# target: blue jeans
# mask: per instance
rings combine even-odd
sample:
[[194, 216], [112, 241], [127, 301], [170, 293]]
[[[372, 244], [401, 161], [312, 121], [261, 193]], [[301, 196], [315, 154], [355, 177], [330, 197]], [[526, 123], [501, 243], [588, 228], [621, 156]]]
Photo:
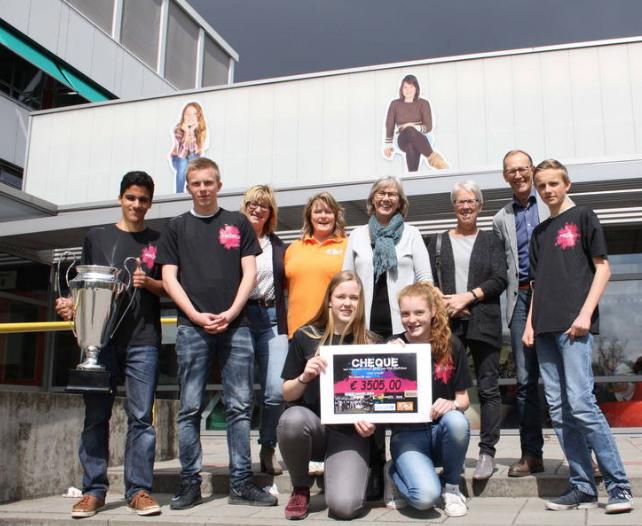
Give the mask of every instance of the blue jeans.
[[569, 464], [570, 478], [570, 486], [590, 495], [597, 495], [596, 484], [593, 476], [589, 447], [594, 451], [605, 483], [606, 489], [610, 491], [616, 487], [631, 488], [610, 429], [601, 411], [598, 407], [593, 392], [594, 383], [591, 363], [592, 359], [592, 334], [571, 341], [568, 335], [561, 333], [545, 333], [536, 336], [536, 349], [553, 427]]
[[250, 446], [250, 430], [252, 406], [253, 368], [254, 357], [249, 327], [232, 328], [220, 334], [209, 334], [199, 327], [180, 325], [177, 330], [176, 347], [180, 404], [177, 421], [178, 425], [179, 457], [181, 465], [181, 479], [186, 483], [201, 484], [202, 451], [200, 436], [201, 415], [204, 408], [205, 387], [210, 376], [213, 354], [217, 353], [220, 366], [226, 417], [231, 487], [237, 489], [245, 485], [252, 477]]
[[158, 378], [158, 348], [154, 346], [127, 347], [121, 346], [108, 346], [100, 352], [98, 360], [112, 373], [111, 381], [114, 394], [84, 394], [85, 410], [85, 418], [80, 440], [79, 453], [80, 461], [83, 468], [83, 494], [88, 494], [104, 498], [109, 486], [107, 471], [109, 456], [109, 423], [115, 396], [118, 373], [124, 373], [126, 381], [126, 401], [125, 406], [128, 422], [126, 439], [124, 472], [125, 478], [125, 497], [129, 500], [140, 490], [151, 492], [152, 487], [155, 452], [156, 436], [152, 421], [152, 410]]
[[390, 448], [393, 464], [391, 475], [399, 491], [414, 508], [424, 510], [434, 507], [441, 495], [441, 482], [434, 467], [443, 466], [443, 472], [441, 476], [443, 483], [459, 485], [470, 437], [469, 420], [459, 411], [449, 411], [439, 421], [425, 427], [417, 427], [393, 426]]
[[287, 335], [278, 333], [275, 307], [262, 307], [258, 305], [248, 303], [246, 307], [246, 316], [249, 321], [253, 347], [259, 370], [259, 381], [261, 388], [262, 411], [259, 438], [259, 443], [271, 447], [276, 447], [276, 427], [284, 407], [282, 392], [283, 381], [281, 375], [288, 350], [288, 342]]
[[188, 162], [199, 157], [198, 155], [190, 154], [186, 158], [175, 156], [176, 155], [171, 156], [172, 165], [176, 173], [176, 193], [181, 193], [185, 192], [186, 174]]
[[543, 439], [538, 385], [539, 375], [539, 365], [535, 348], [525, 348], [522, 343], [522, 339], [530, 306], [531, 296], [530, 290], [523, 290], [519, 289], [517, 299], [510, 326], [511, 342], [517, 382], [517, 394], [516, 401], [519, 424], [521, 449], [522, 454], [538, 459], [542, 459]]

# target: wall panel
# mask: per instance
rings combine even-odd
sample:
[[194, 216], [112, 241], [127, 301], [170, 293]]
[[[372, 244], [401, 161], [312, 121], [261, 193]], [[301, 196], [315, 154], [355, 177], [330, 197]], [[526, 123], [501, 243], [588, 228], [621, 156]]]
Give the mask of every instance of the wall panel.
[[[506, 150], [517, 148], [528, 150], [536, 161], [550, 156], [571, 162], [642, 156], [642, 72], [642, 42], [443, 61], [392, 68], [376, 68], [338, 74], [204, 90], [144, 101], [119, 102], [100, 106], [38, 114], [34, 118], [27, 182], [29, 192], [61, 204], [78, 201], [69, 196], [79, 193], [83, 183], [75, 178], [101, 180], [80, 193], [90, 201], [109, 200], [122, 174], [129, 169], [146, 169], [156, 178], [158, 195], [174, 193], [173, 172], [167, 157], [172, 146], [172, 131], [186, 102], [197, 100], [203, 107], [209, 131], [209, 156], [220, 164], [226, 190], [242, 191], [251, 184], [269, 183], [278, 188], [296, 185], [372, 180], [383, 175], [407, 173], [402, 156], [387, 161], [382, 155], [385, 116], [390, 102], [398, 96], [401, 79], [408, 73], [417, 76], [423, 96], [432, 102], [435, 146], [451, 164], [450, 173], [497, 169]], [[130, 97], [139, 96], [147, 81], [126, 55], [120, 69], [117, 64], [114, 73]], [[98, 161], [89, 163], [96, 174], [81, 168], [87, 151]], [[54, 136], [55, 146], [35, 139], [43, 136], [42, 127]], [[86, 126], [78, 140], [67, 126]], [[440, 173], [421, 162], [420, 173]], [[43, 164], [38, 159], [51, 154], [56, 162]], [[48, 180], [53, 180], [54, 199], [47, 194]]]

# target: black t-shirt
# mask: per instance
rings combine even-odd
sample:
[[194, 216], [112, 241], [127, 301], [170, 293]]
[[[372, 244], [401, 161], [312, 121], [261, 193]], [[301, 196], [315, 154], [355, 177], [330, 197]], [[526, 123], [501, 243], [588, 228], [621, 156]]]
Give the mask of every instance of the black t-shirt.
[[[434, 356], [432, 359], [432, 370], [433, 374], [432, 383], [432, 397], [433, 403], [439, 398], [451, 400], [455, 400], [456, 392], [468, 389], [472, 386], [472, 382], [466, 353], [463, 345], [457, 336], [453, 334], [452, 337], [451, 360], [448, 364], [444, 365], [436, 363]], [[413, 428], [419, 429], [429, 427], [431, 424], [440, 421], [437, 419], [427, 423], [407, 424], [395, 424], [391, 426], [393, 430]], [[409, 344], [404, 332], [401, 335], [393, 336], [391, 341], [399, 338]]]
[[[160, 280], [160, 269], [156, 262], [158, 242], [161, 236], [158, 232], [148, 228], [141, 232], [124, 232], [115, 225], [92, 228], [85, 238], [83, 249], [83, 263], [110, 266], [123, 269], [123, 264], [126, 258], [135, 257], [140, 259], [142, 269], [152, 278]], [[116, 321], [118, 321], [131, 299], [133, 291], [137, 290], [132, 303], [119, 326], [112, 341], [117, 345], [134, 346], [161, 346], [160, 301], [158, 296], [143, 288], [137, 289], [130, 287], [127, 293], [122, 295], [119, 302], [119, 311]], [[127, 267], [132, 273], [135, 268], [134, 262], [128, 261]], [[123, 271], [119, 277], [123, 282], [127, 282], [127, 273]]]
[[[158, 263], [178, 266], [178, 280], [197, 311], [216, 314], [227, 310], [234, 302], [242, 278], [241, 257], [260, 255], [261, 251], [254, 232], [247, 218], [239, 212], [231, 212], [220, 208], [214, 216], [205, 218], [195, 216], [190, 211], [170, 220], [163, 234], [158, 257]], [[178, 324], [193, 325], [187, 316], [179, 308], [178, 313]], [[232, 322], [231, 327], [238, 326], [244, 317], [243, 313]]]
[[[309, 326], [304, 326], [295, 332], [289, 345], [289, 349], [281, 376], [283, 380], [291, 380], [296, 378], [302, 374], [305, 368], [307, 361], [315, 355], [319, 346], [319, 340], [305, 333], [315, 334], [314, 329]], [[318, 376], [310, 382], [304, 391], [302, 397], [298, 400], [289, 403], [291, 405], [300, 405], [306, 407], [312, 411], [318, 416], [320, 416], [320, 383]], [[340, 336], [333, 335], [330, 340], [324, 345], [338, 345], [341, 339]], [[353, 339], [351, 335], [347, 335], [343, 340], [342, 344], [353, 344]]]
[[[580, 311], [588, 295], [595, 273], [594, 257], [607, 257], [607, 249], [605, 237], [597, 216], [591, 209], [583, 206], [573, 206], [555, 217], [551, 217], [536, 227], [532, 236], [530, 248], [530, 271], [534, 284], [532, 320], [535, 334], [564, 332], [569, 329]], [[596, 307], [591, 320], [591, 332], [595, 334], [599, 333], [599, 313]]]
[[[448, 364], [437, 364], [433, 355], [432, 360], [432, 398], [433, 402], [440, 398], [451, 400], [455, 400], [456, 392], [468, 389], [472, 386], [472, 382], [468, 364], [467, 356], [463, 344], [457, 336], [452, 335], [452, 340], [451, 357]], [[409, 343], [404, 333], [398, 336], [394, 336], [392, 340], [399, 338], [408, 343]]]

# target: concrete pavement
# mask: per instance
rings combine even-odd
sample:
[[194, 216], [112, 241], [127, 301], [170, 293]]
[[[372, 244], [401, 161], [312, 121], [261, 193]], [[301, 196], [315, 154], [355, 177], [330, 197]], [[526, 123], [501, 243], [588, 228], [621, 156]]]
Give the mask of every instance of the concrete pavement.
[[[424, 512], [386, 510], [381, 503], [375, 503], [362, 518], [355, 521], [360, 524], [383, 526], [387, 525], [443, 523], [449, 525], [562, 525], [566, 526], [583, 525], [642, 525], [642, 502], [630, 513], [618, 515], [605, 515], [603, 506], [606, 501], [603, 485], [600, 485], [600, 509], [557, 512], [544, 510], [544, 497], [558, 495], [566, 488], [567, 469], [555, 436], [549, 433], [545, 443], [546, 472], [535, 476], [518, 479], [506, 477], [507, 468], [519, 455], [519, 438], [515, 436], [503, 436], [498, 444], [497, 469], [489, 481], [482, 485], [472, 484], [471, 477], [477, 455], [477, 437], [472, 437], [466, 461], [465, 482], [462, 486], [470, 497], [468, 516], [460, 518], [447, 518], [440, 508]], [[274, 479], [263, 476], [258, 478], [261, 484], [276, 483], [280, 491], [278, 507], [268, 508], [228, 505], [225, 493], [227, 485], [227, 453], [224, 436], [208, 436], [203, 438], [204, 448], [204, 503], [190, 510], [178, 511], [169, 510], [169, 501], [178, 484], [178, 464], [176, 460], [157, 463], [155, 471], [155, 495], [163, 507], [161, 516], [141, 518], [130, 513], [122, 496], [122, 468], [112, 468], [109, 473], [113, 491], [109, 495], [105, 509], [92, 518], [82, 519], [82, 523], [121, 526], [132, 524], [193, 525], [211, 524], [263, 526], [293, 523], [283, 519], [283, 507], [287, 501], [290, 485], [287, 473]], [[0, 525], [48, 525], [79, 524], [68, 515], [75, 499], [53, 496], [39, 499], [19, 501], [0, 506]], [[616, 439], [632, 484], [634, 497], [642, 495], [642, 435], [616, 435]], [[317, 525], [337, 523], [328, 517], [323, 497], [314, 490], [312, 501], [312, 511], [307, 521]], [[258, 461], [258, 447], [253, 447], [254, 460]]]

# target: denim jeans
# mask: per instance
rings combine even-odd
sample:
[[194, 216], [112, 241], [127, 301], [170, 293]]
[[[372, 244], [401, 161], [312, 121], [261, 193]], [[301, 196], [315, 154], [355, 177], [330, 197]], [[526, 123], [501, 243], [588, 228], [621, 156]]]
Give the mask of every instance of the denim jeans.
[[568, 335], [561, 333], [545, 333], [536, 336], [536, 349], [552, 424], [569, 465], [570, 477], [570, 486], [588, 494], [597, 495], [596, 484], [593, 476], [589, 447], [595, 452], [598, 464], [602, 473], [606, 489], [610, 491], [616, 487], [631, 488], [610, 429], [601, 411], [597, 405], [593, 392], [594, 385], [592, 367], [592, 334], [572, 340]]
[[190, 154], [187, 158], [180, 157], [173, 155], [171, 158], [172, 165], [176, 173], [176, 193], [181, 193], [185, 192], [186, 174], [188, 162], [199, 157], [198, 155]]
[[283, 381], [281, 375], [288, 351], [288, 340], [286, 334], [278, 334], [276, 314], [276, 307], [263, 307], [249, 303], [246, 307], [246, 316], [249, 322], [255, 356], [258, 367], [261, 390], [262, 410], [259, 437], [259, 443], [272, 447], [276, 447], [276, 427], [284, 407], [282, 392]]
[[[391, 475], [399, 491], [414, 508], [424, 510], [434, 507], [441, 496], [441, 482], [459, 485], [470, 437], [469, 420], [459, 411], [449, 411], [440, 420], [425, 427], [394, 426], [390, 444], [393, 465]], [[443, 466], [441, 481], [435, 470], [438, 466]]]
[[179, 457], [181, 465], [181, 479], [185, 482], [201, 484], [202, 451], [200, 436], [201, 415], [205, 404], [204, 398], [206, 385], [210, 375], [213, 355], [217, 353], [220, 365], [226, 418], [230, 473], [230, 487], [236, 489], [245, 485], [252, 477], [250, 446], [250, 430], [252, 406], [253, 368], [254, 357], [249, 327], [232, 328], [220, 334], [209, 334], [199, 327], [180, 325], [177, 330], [176, 347], [180, 404], [177, 421], [178, 425]]
[[538, 459], [542, 459], [543, 439], [538, 385], [539, 375], [539, 365], [535, 348], [525, 348], [522, 343], [522, 339], [530, 306], [531, 294], [530, 290], [523, 290], [519, 289], [517, 299], [510, 326], [511, 342], [517, 382], [517, 394], [516, 401], [519, 424], [521, 449], [522, 454]]
[[155, 452], [156, 434], [152, 421], [152, 410], [158, 377], [158, 348], [154, 346], [125, 347], [121, 346], [108, 346], [99, 353], [99, 360], [112, 374], [111, 380], [114, 394], [84, 394], [85, 410], [85, 419], [80, 441], [79, 452], [80, 461], [83, 468], [83, 494], [88, 494], [104, 498], [109, 486], [107, 471], [109, 456], [109, 422], [115, 397], [117, 378], [120, 373], [124, 373], [126, 382], [126, 398], [125, 409], [128, 418], [125, 453], [125, 496], [128, 500], [141, 490], [151, 491], [152, 487]]

